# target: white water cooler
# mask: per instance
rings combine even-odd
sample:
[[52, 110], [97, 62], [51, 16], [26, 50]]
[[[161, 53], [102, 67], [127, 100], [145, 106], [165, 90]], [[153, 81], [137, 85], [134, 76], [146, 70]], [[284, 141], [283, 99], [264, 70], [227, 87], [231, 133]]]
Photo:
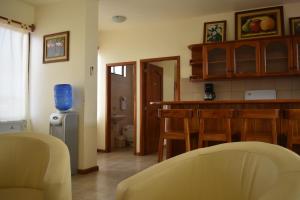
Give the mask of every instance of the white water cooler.
[[71, 169], [71, 174], [73, 175], [77, 173], [78, 157], [78, 114], [75, 112], [70, 111], [68, 112], [62, 112], [52, 113], [50, 116], [50, 134], [60, 139], [66, 144], [68, 148], [70, 153]]

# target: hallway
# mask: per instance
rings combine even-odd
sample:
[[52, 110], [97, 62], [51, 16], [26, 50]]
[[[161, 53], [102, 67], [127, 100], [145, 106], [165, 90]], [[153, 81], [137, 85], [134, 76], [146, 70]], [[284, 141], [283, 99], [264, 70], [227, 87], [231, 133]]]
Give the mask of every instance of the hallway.
[[128, 148], [128, 149], [120, 151], [116, 151], [111, 153], [98, 153], [98, 161], [99, 171], [85, 175], [77, 175], [72, 177], [72, 182], [73, 200], [115, 200], [115, 191], [118, 183], [124, 179], [154, 164], [157, 162], [157, 155], [143, 156], [136, 156], [132, 154], [132, 149]]

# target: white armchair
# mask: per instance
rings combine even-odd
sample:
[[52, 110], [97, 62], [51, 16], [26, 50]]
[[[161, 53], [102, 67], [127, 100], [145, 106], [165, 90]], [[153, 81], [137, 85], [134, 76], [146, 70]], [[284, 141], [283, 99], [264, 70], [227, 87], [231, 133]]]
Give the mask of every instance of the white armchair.
[[20, 133], [16, 134], [6, 134], [0, 135], [0, 199], [7, 200], [72, 200], [71, 191], [70, 161], [68, 149], [64, 143], [57, 139], [49, 135], [26, 133]]
[[300, 200], [300, 157], [287, 149], [276, 145], [258, 142], [240, 142], [238, 143], [228, 143], [206, 148], [195, 150], [170, 159], [149, 168], [121, 182], [118, 186], [116, 195], [118, 200]]

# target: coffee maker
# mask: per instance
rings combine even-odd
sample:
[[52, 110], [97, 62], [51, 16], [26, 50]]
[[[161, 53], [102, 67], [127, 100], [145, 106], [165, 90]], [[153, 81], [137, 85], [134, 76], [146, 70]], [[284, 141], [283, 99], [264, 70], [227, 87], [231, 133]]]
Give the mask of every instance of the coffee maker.
[[216, 95], [215, 96], [214, 88], [212, 83], [206, 83], [204, 86], [205, 93], [204, 96], [204, 100], [211, 100], [215, 99]]

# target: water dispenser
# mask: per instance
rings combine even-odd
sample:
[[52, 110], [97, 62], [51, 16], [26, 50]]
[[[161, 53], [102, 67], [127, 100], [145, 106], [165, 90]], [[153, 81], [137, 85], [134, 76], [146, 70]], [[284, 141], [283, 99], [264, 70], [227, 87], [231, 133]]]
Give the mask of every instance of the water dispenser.
[[58, 110], [58, 111], [50, 115], [50, 134], [62, 140], [67, 146], [70, 152], [71, 170], [72, 175], [77, 174], [78, 158], [78, 113], [69, 109], [73, 108], [72, 107], [73, 102], [72, 91], [72, 86], [68, 84], [59, 84], [54, 86], [54, 90], [55, 106]]

